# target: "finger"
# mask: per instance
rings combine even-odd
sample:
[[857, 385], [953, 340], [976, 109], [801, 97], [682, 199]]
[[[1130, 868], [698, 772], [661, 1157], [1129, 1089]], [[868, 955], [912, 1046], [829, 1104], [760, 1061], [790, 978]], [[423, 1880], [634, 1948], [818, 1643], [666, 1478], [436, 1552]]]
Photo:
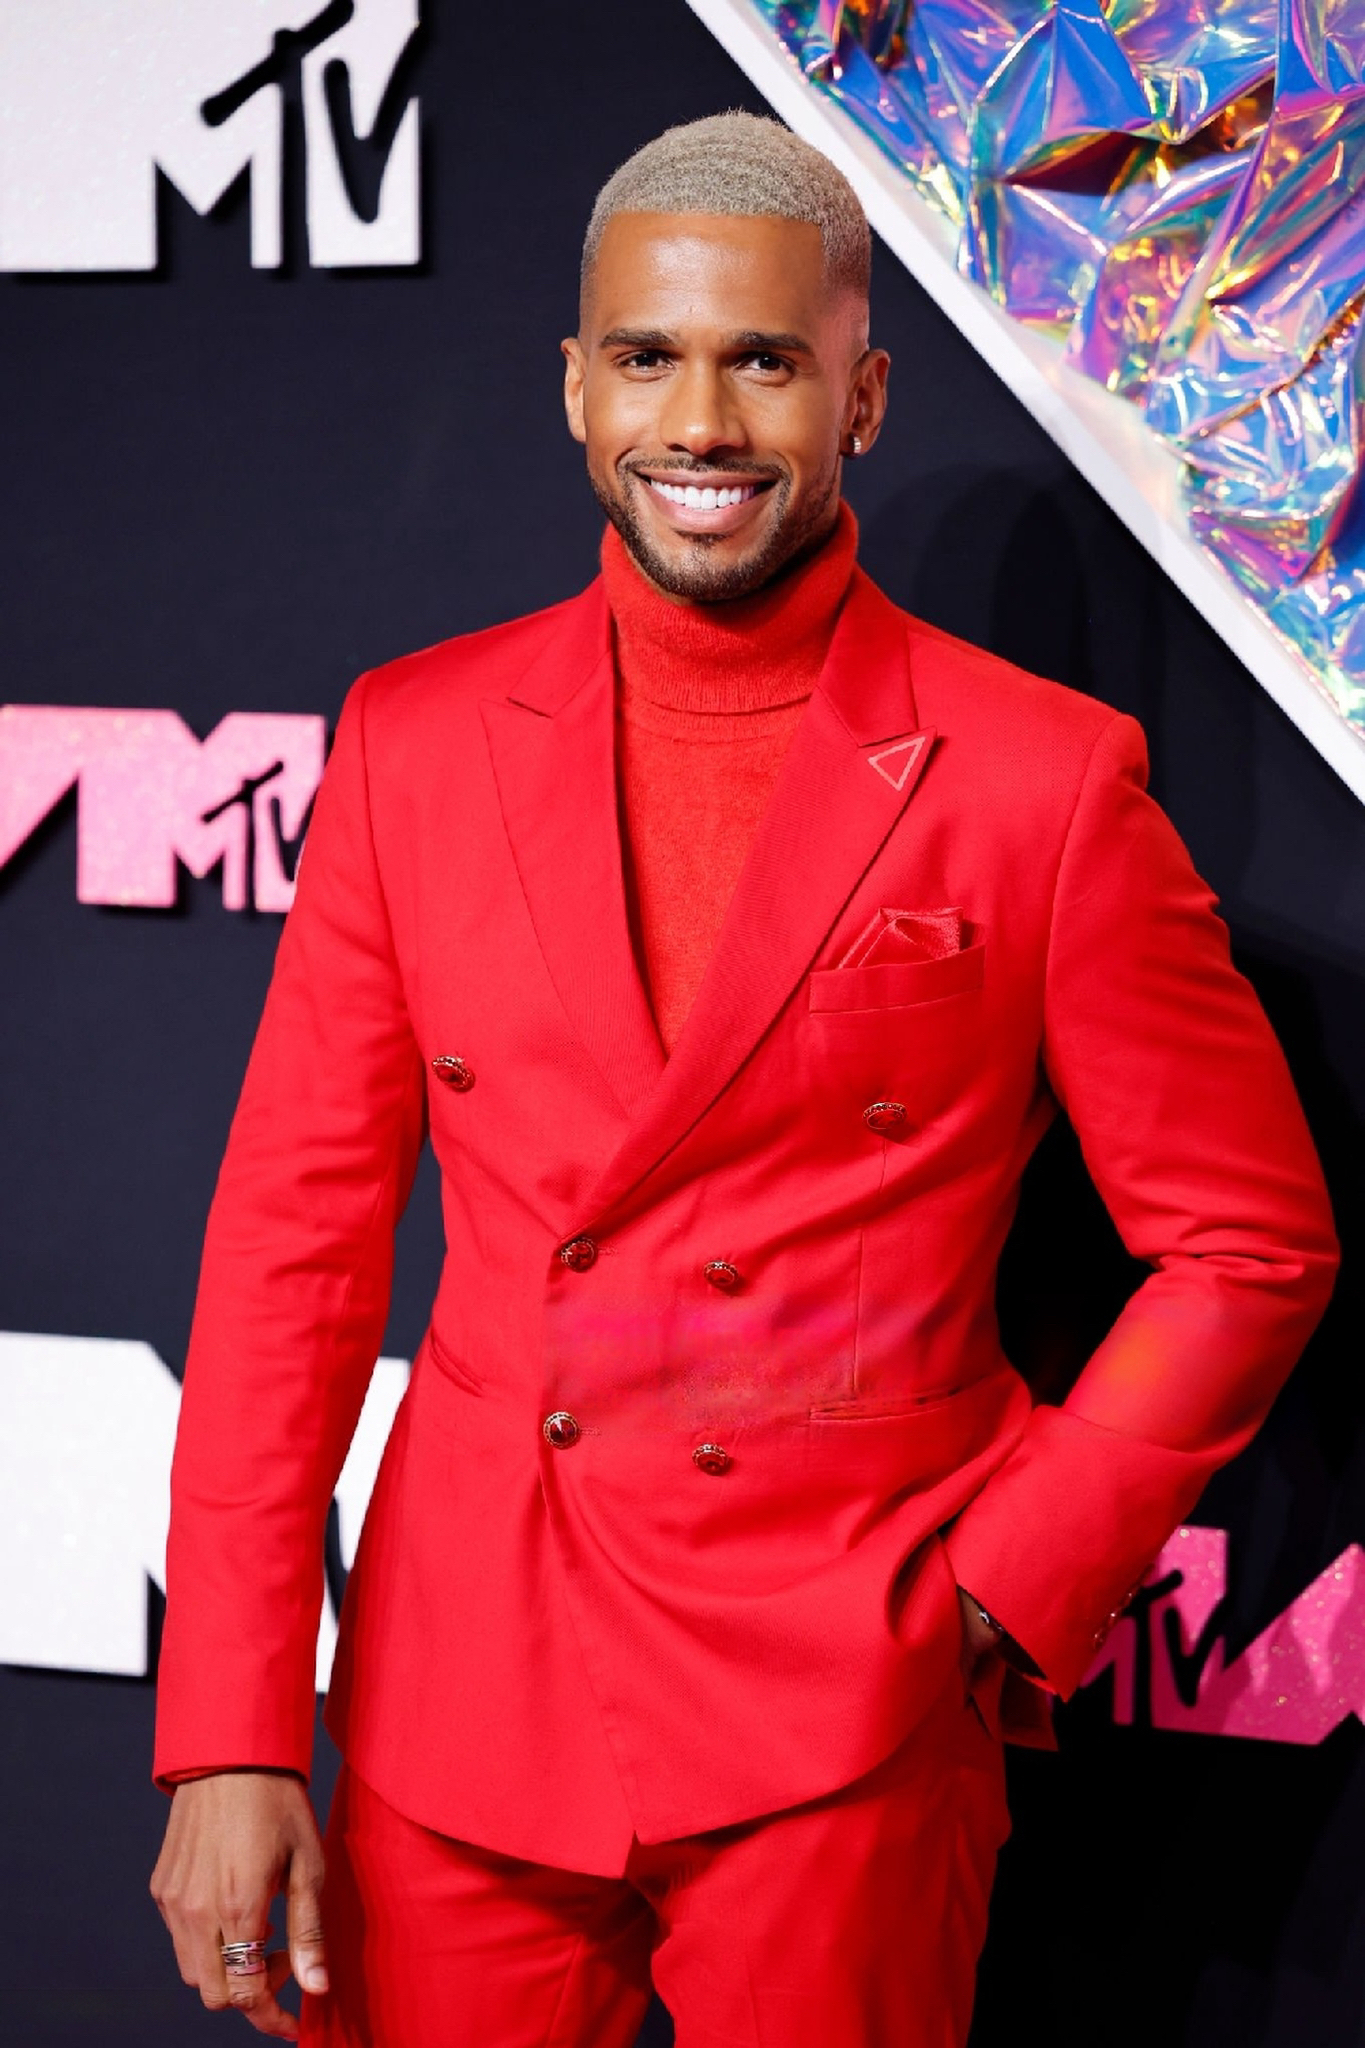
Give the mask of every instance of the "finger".
[[299, 2021], [279, 2004], [276, 1995], [291, 1974], [288, 1953], [280, 1950], [268, 1958], [269, 1997], [263, 1999], [245, 2015], [256, 2030], [263, 2035], [284, 2040], [297, 2040], [299, 2032]]
[[[219, 1935], [215, 1995], [221, 1990], [221, 2000], [250, 2018], [268, 2004], [274, 2003], [263, 1945], [271, 1932], [263, 1907], [251, 1915], [223, 1913]], [[244, 1946], [250, 1950], [244, 1954], [236, 1952]]]
[[314, 1995], [324, 1994], [328, 1989], [321, 1901], [323, 1866], [320, 1851], [310, 1845], [297, 1850], [291, 1862], [286, 1902], [288, 1939], [293, 1972], [303, 1990]]
[[228, 1992], [228, 2003], [245, 2017], [257, 2031], [272, 2037], [291, 2040], [297, 2038], [298, 2024], [295, 2018], [280, 2006], [276, 1994], [290, 1974], [289, 1957], [282, 1951], [261, 1959], [261, 1966], [248, 1974], [235, 1971], [230, 1965], [224, 1963], [224, 1974]]
[[204, 1907], [186, 1907], [169, 1920], [177, 1960], [183, 1981], [199, 1991], [203, 2003], [212, 2010], [225, 2009], [229, 2002], [219, 1946], [218, 1915]]

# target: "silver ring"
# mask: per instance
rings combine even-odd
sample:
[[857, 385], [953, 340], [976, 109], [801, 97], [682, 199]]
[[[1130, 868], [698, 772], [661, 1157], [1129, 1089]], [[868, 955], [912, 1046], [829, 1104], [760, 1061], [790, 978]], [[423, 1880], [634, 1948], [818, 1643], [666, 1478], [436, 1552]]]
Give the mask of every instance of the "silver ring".
[[266, 1973], [266, 1940], [260, 1939], [219, 1944], [226, 1974], [232, 1977], [250, 1977]]

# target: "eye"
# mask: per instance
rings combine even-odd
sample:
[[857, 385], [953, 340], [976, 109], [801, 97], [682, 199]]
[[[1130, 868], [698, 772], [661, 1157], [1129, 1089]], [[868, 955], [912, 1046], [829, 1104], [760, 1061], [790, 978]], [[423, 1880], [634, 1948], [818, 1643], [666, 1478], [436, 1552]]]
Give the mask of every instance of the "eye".
[[749, 352], [742, 360], [743, 364], [751, 368], [763, 377], [773, 377], [789, 373], [793, 367], [787, 359], [768, 350], [757, 350]]
[[618, 367], [630, 371], [650, 372], [666, 366], [668, 359], [660, 349], [636, 349], [618, 358]]

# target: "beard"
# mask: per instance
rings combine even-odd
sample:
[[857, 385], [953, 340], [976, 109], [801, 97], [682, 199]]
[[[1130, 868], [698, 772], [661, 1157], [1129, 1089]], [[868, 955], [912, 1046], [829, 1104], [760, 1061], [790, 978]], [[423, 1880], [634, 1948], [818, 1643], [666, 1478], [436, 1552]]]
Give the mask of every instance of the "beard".
[[[649, 467], [624, 459], [616, 467], [616, 490], [608, 489], [589, 473], [594, 495], [637, 566], [652, 583], [672, 597], [700, 603], [721, 603], [753, 596], [811, 552], [826, 538], [834, 523], [838, 504], [838, 469], [836, 461], [821, 484], [794, 501], [790, 477], [778, 469], [711, 461], [694, 465], [699, 475], [735, 474], [749, 480], [766, 475], [773, 479], [769, 490], [775, 502], [764, 537], [737, 559], [716, 558], [724, 535], [683, 535], [684, 551], [679, 557], [662, 553], [636, 511], [627, 478], [649, 476]], [[671, 475], [684, 472], [692, 465], [675, 460], [665, 466]]]

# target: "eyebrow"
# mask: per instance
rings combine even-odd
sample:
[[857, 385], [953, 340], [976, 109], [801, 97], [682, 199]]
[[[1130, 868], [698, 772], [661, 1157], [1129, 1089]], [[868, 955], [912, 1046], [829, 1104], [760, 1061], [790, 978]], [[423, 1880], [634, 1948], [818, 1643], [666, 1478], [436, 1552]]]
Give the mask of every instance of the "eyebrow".
[[[797, 353], [809, 356], [815, 354], [812, 345], [803, 337], [794, 333], [746, 330], [724, 337], [726, 349]], [[677, 337], [663, 330], [624, 328], [614, 328], [603, 336], [599, 344], [600, 348], [665, 349], [677, 346]]]
[[730, 347], [807, 354], [814, 354], [813, 346], [803, 337], [792, 332], [746, 331], [728, 337]]
[[599, 344], [601, 348], [626, 347], [642, 349], [663, 348], [674, 346], [674, 338], [662, 330], [648, 329], [614, 328], [603, 336]]

